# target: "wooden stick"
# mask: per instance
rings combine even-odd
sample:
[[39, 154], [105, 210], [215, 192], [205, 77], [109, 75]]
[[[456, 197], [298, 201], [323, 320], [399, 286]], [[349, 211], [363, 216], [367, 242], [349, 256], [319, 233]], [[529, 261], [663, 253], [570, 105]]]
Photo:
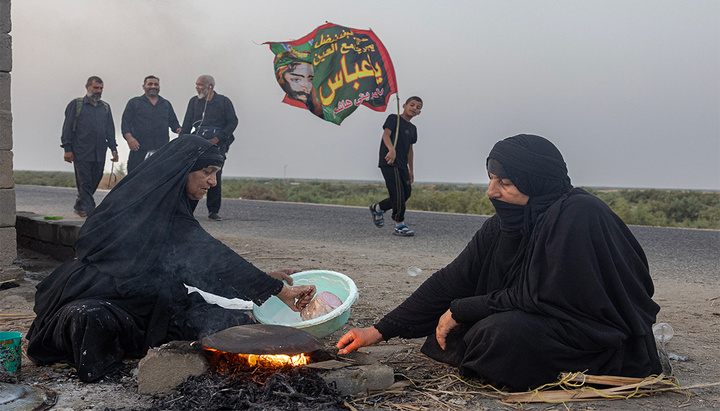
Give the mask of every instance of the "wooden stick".
[[346, 401], [344, 401], [344, 405], [350, 409], [352, 411], [357, 411], [357, 409], [355, 408]]
[[15, 279], [12, 279], [8, 280], [0, 281], [0, 284], [11, 282], [15, 281]]
[[579, 374], [569, 373], [561, 373], [560, 379], [564, 381], [592, 384], [597, 384], [613, 386], [627, 386], [633, 384], [640, 384], [647, 381], [661, 382], [664, 376], [662, 374], [655, 379], [637, 378], [633, 377], [611, 376], [603, 375], [599, 376]]
[[[682, 389], [674, 385], [671, 387], [656, 389], [651, 388], [653, 385], [657, 386], [662, 380], [662, 374], [658, 377], [649, 379], [627, 378], [629, 380], [640, 381], [638, 382], [606, 389], [593, 389], [586, 387], [582, 387], [577, 389], [567, 390], [562, 389], [556, 390], [523, 392], [515, 393], [507, 393], [503, 395], [503, 401], [514, 402], [557, 402], [580, 401], [592, 399], [613, 399], [626, 398], [640, 393], [645, 394], [670, 390], [679, 391]], [[608, 381], [617, 379], [618, 381], [628, 377], [597, 376], [592, 376], [594, 380]], [[587, 377], [592, 377], [586, 375], [585, 382], [589, 382]], [[576, 376], [582, 382], [582, 376]]]

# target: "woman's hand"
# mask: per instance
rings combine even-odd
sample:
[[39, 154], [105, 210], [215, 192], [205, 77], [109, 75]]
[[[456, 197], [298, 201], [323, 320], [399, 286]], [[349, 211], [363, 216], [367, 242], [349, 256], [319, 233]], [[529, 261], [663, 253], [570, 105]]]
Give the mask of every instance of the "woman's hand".
[[309, 304], [316, 292], [316, 287], [313, 285], [290, 286], [283, 283], [283, 288], [276, 296], [291, 309], [294, 311], [298, 312], [305, 308]]
[[440, 347], [444, 350], [446, 349], [446, 338], [449, 333], [452, 329], [457, 328], [460, 324], [453, 319], [451, 311], [448, 309], [441, 317], [436, 328], [436, 339]]
[[289, 276], [292, 274], [299, 272], [299, 270], [285, 269], [286, 270], [281, 270], [273, 272], [268, 272], [267, 274], [274, 278], [278, 279], [278, 280], [286, 282], [287, 284], [292, 286], [293, 284], [293, 279]]
[[336, 346], [340, 350], [337, 354], [346, 354], [359, 348], [378, 343], [384, 340], [379, 331], [374, 326], [361, 329], [352, 329], [340, 338]]

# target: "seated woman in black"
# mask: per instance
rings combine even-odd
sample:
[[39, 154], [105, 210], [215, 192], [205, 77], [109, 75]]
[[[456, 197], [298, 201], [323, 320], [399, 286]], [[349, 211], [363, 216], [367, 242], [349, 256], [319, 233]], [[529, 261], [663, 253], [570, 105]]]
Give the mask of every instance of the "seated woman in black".
[[643, 250], [626, 225], [602, 201], [583, 190], [572, 187], [562, 155], [552, 143], [539, 136], [519, 135], [497, 142], [486, 161], [490, 183], [488, 193], [497, 215], [489, 218], [463, 251], [453, 262], [430, 277], [404, 302], [372, 327], [351, 330], [339, 340], [337, 347], [344, 353], [397, 336], [412, 338], [428, 336], [422, 351], [432, 358], [457, 366], [462, 375], [476, 376], [497, 387], [524, 390], [555, 381], [561, 371], [587, 371], [591, 374], [643, 377], [662, 372], [652, 330], [659, 306], [651, 299], [654, 289]]
[[121, 180], [87, 219], [75, 244], [77, 258], [60, 266], [37, 286], [34, 311], [38, 314], [28, 333], [28, 357], [39, 365], [63, 361], [76, 368], [80, 379], [86, 382], [97, 380], [111, 371], [126, 357], [139, 358], [145, 355], [147, 349], [171, 340], [195, 340], [207, 334], [232, 326], [252, 323], [251, 318], [243, 311], [229, 310], [207, 303], [196, 293], [188, 295], [186, 284], [223, 297], [251, 300], [260, 305], [274, 294], [292, 309], [300, 312], [316, 293], [314, 286], [291, 287], [290, 270], [266, 274], [207, 233], [193, 217], [194, 208], [210, 187], [216, 185], [215, 176], [225, 160], [215, 145], [197, 136], [185, 135], [170, 142]]

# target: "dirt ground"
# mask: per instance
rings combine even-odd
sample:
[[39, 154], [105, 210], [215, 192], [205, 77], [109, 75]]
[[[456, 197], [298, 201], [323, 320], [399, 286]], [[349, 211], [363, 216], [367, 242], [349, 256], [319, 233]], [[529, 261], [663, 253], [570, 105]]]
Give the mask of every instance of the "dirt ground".
[[[418, 353], [423, 341], [394, 339], [385, 344], [399, 344], [404, 355], [386, 359], [389, 366], [430, 388], [421, 392], [410, 388], [368, 396], [362, 395], [348, 398], [348, 403], [356, 409], [393, 409], [416, 410], [451, 409], [530, 410], [626, 410], [715, 409], [720, 408], [720, 286], [712, 284], [677, 282], [674, 278], [654, 278], [656, 289], [655, 299], [662, 307], [657, 321], [670, 324], [674, 329], [674, 337], [666, 345], [676, 377], [682, 387], [690, 387], [682, 394], [670, 392], [639, 398], [556, 404], [545, 403], [505, 405], [490, 397], [493, 391], [475, 388], [447, 374], [457, 375], [452, 368], [428, 359]], [[359, 291], [359, 297], [352, 307], [350, 319], [344, 327], [324, 339], [326, 347], [332, 347], [341, 335], [350, 328], [370, 325], [398, 304], [435, 271], [450, 262], [454, 256], [410, 254], [400, 255], [385, 255], [376, 251], [286, 240], [235, 237], [221, 239], [255, 265], [267, 271], [287, 268], [304, 269], [326, 269], [344, 273], [354, 279]], [[127, 372], [93, 384], [81, 384], [68, 366], [37, 367], [24, 356], [18, 383], [29, 385], [40, 385], [59, 394], [55, 410], [70, 410], [141, 409], [151, 405], [151, 397], [136, 394], [136, 362], [128, 362]], [[0, 291], [0, 329], [26, 333], [33, 318], [34, 285], [60, 263], [28, 250], [21, 250], [18, 262], [26, 271], [26, 278], [19, 287]], [[407, 269], [411, 266], [419, 267], [422, 271], [418, 276], [408, 276]], [[418, 380], [445, 377], [433, 384]]]

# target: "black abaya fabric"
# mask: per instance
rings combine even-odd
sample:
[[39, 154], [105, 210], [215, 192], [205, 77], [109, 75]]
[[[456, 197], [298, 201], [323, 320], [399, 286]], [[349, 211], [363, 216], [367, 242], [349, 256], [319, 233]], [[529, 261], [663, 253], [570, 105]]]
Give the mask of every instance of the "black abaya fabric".
[[196, 295], [188, 295], [185, 284], [228, 298], [241, 298], [261, 303], [281, 290], [282, 283], [258, 269], [207, 233], [192, 216], [193, 204], [185, 194], [185, 184], [191, 167], [212, 144], [199, 137], [186, 135], [172, 141], [135, 169], [112, 190], [85, 222], [75, 245], [78, 258], [62, 265], [38, 285], [35, 303], [36, 318], [28, 333], [28, 356], [38, 364], [64, 361], [76, 367], [82, 381], [94, 381], [106, 374], [124, 357], [142, 357], [149, 348], [173, 339], [196, 339], [204, 334], [251, 321], [247, 314], [210, 305]]
[[[461, 254], [450, 264], [433, 275], [404, 302], [375, 325], [385, 339], [397, 336], [412, 338], [429, 336], [422, 351], [436, 359], [458, 366], [464, 375], [476, 375], [497, 386], [518, 390], [532, 388], [554, 381], [561, 371], [586, 371], [590, 373], [642, 377], [661, 371], [651, 327], [660, 308], [652, 299], [654, 289], [643, 250], [626, 225], [599, 199], [580, 189], [571, 189], [568, 179], [547, 179], [541, 170], [530, 176], [525, 172], [518, 172], [514, 161], [499, 155], [503, 168], [516, 178], [534, 186], [545, 184], [549, 189], [536, 193], [525, 206], [503, 208], [485, 223]], [[461, 328], [449, 336], [451, 347], [444, 351], [437, 344], [434, 333], [440, 316], [449, 309]], [[517, 213], [524, 215], [524, 224], [517, 224]], [[531, 161], [528, 156], [520, 156], [524, 164]], [[513, 222], [506, 227], [502, 216]], [[536, 178], [545, 179], [538, 184]]]
[[[586, 371], [590, 373], [642, 377], [661, 371], [651, 328], [659, 308], [652, 300], [653, 288], [643, 251], [628, 229], [601, 201], [579, 189], [575, 189], [567, 198], [558, 201], [538, 223], [530, 252], [525, 258], [521, 275], [511, 280], [503, 266], [504, 257], [517, 251], [517, 240], [503, 235], [498, 217], [490, 218], [455, 260], [432, 276], [400, 306], [385, 316], [376, 326], [386, 340], [396, 335], [411, 338], [430, 336], [423, 351], [434, 358], [458, 366], [463, 374], [479, 376], [496, 385], [522, 391], [553, 381], [561, 371]], [[452, 343], [457, 348], [443, 351], [436, 345], [434, 333], [439, 318], [451, 305], [454, 319], [467, 327]]]

